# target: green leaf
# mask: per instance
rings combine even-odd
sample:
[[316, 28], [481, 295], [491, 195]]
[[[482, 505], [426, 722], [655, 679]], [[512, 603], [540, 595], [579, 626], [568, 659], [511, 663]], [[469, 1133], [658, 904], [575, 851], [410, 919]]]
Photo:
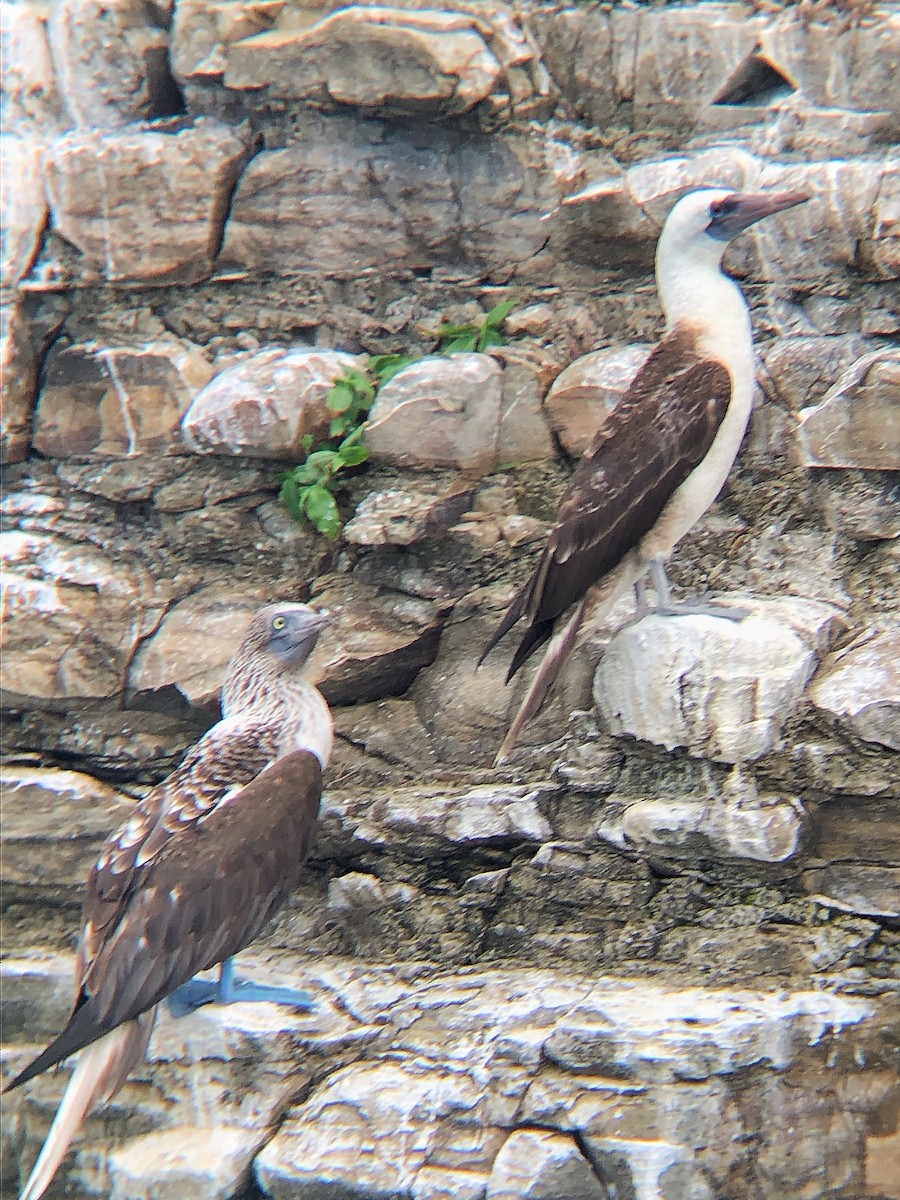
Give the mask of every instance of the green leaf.
[[450, 354], [460, 352], [470, 352], [475, 350], [477, 345], [478, 337], [477, 333], [473, 333], [455, 338], [442, 348], [443, 354]]
[[483, 322], [484, 329], [499, 329], [516, 304], [515, 300], [508, 300], [502, 302], [491, 309], [486, 315]]
[[313, 470], [321, 471], [331, 475], [337, 467], [336, 459], [337, 455], [336, 451], [328, 449], [323, 449], [311, 453], [303, 465]]
[[379, 387], [384, 385], [400, 371], [418, 360], [418, 356], [409, 354], [387, 354], [372, 357], [369, 361], [369, 368], [376, 380]]
[[313, 485], [303, 492], [303, 507], [308, 518], [322, 533], [329, 537], [336, 537], [341, 527], [337, 505], [334, 497], [328, 489], [321, 485]]
[[291, 517], [298, 521], [303, 521], [303, 511], [301, 503], [300, 492], [293, 471], [284, 475], [279, 493], [279, 497]]
[[293, 476], [296, 483], [303, 486], [311, 484], [317, 483], [323, 478], [327, 477], [323, 472], [313, 467], [309, 467], [307, 463], [304, 463], [294, 469]]
[[504, 340], [502, 335], [494, 328], [485, 327], [478, 339], [478, 350], [482, 352], [491, 347], [500, 346], [504, 345]]
[[357, 466], [369, 460], [369, 451], [364, 445], [351, 445], [344, 448], [340, 448], [338, 452], [344, 465], [352, 467]]
[[326, 399], [326, 405], [331, 411], [341, 413], [346, 412], [353, 405], [355, 398], [354, 391], [347, 381], [341, 380], [334, 384], [327, 394]]
[[353, 367], [347, 369], [343, 377], [351, 386], [356, 391], [366, 396], [374, 396], [374, 390], [371, 381], [365, 372]]
[[449, 338], [465, 335], [477, 335], [478, 331], [478, 326], [470, 322], [461, 324], [445, 324], [439, 327], [437, 331], [437, 337], [443, 340]]
[[314, 442], [314, 435], [311, 433], [305, 433], [301, 440], [301, 449], [308, 454], [312, 449]]
[[350, 425], [345, 417], [341, 415], [336, 417], [330, 422], [329, 429], [329, 434], [333, 437], [342, 437], [347, 431]]

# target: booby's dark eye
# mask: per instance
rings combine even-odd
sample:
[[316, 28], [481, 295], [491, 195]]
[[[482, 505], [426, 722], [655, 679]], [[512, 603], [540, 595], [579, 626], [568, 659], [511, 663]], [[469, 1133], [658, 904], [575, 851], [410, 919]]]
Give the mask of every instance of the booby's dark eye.
[[711, 217], [715, 218], [718, 217], [726, 216], [735, 211], [737, 207], [737, 201], [732, 197], [727, 197], [712, 202], [709, 207]]
[[272, 622], [272, 630], [279, 631], [285, 628], [286, 624], [285, 618], [281, 616], [276, 616]]

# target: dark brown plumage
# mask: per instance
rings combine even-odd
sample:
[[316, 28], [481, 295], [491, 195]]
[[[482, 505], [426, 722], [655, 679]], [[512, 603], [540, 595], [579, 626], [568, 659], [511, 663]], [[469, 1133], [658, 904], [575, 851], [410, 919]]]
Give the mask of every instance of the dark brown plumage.
[[116, 871], [110, 866], [93, 870], [84, 909], [85, 925], [92, 930], [96, 948], [84, 977], [72, 1016], [64, 1032], [3, 1090], [11, 1090], [125, 1023], [148, 1011], [197, 974], [236, 954], [252, 942], [296, 887], [312, 844], [319, 809], [322, 773], [317, 757], [305, 750], [284, 756], [235, 795], [202, 818], [191, 820], [145, 867]]
[[577, 467], [559, 505], [556, 519], [532, 576], [518, 594], [480, 658], [480, 662], [524, 615], [530, 620], [510, 665], [507, 682], [550, 636], [559, 617], [636, 546], [657, 521], [671, 495], [704, 458], [725, 415], [731, 393], [731, 379], [724, 365], [697, 354], [691, 329], [682, 329], [667, 337], [651, 354], [620, 403], [601, 427]]
[[[329, 617], [301, 604], [270, 605], [256, 614], [228, 668], [223, 689], [223, 717], [189, 753], [182, 764], [138, 804], [129, 820], [109, 838], [88, 878], [76, 969], [75, 1006], [65, 1030], [3, 1090], [14, 1089], [77, 1051], [82, 1052], [40, 1156], [20, 1200], [38, 1200], [48, 1186], [84, 1113], [98, 1095], [113, 1096], [146, 1049], [158, 1004], [200, 972], [229, 959], [256, 937], [295, 887], [309, 851], [317, 820], [323, 769], [332, 748], [332, 727], [328, 706], [313, 685], [302, 679], [302, 669]], [[281, 1002], [298, 1003], [295, 992]]]

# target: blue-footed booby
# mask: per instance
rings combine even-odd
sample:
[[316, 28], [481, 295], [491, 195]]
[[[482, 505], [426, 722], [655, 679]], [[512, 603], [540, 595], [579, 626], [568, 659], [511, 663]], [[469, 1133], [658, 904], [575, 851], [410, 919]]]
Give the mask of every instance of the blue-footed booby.
[[[505, 760], [525, 723], [540, 709], [580, 633], [586, 637], [624, 593], [634, 586], [643, 611], [643, 577], [650, 571], [662, 612], [699, 611], [699, 606], [672, 606], [663, 566], [677, 544], [716, 499], [736, 458], [750, 416], [755, 377], [754, 349], [749, 312], [738, 285], [720, 269], [727, 242], [757, 221], [810, 199], [803, 193], [740, 194], [719, 187], [690, 192], [675, 204], [664, 225], [655, 254], [657, 286], [666, 322], [664, 335], [580, 461], [558, 507], [556, 519], [533, 574], [517, 595], [485, 649], [480, 662], [522, 617], [529, 621], [507, 674], [507, 683], [534, 651], [551, 638], [546, 654], [498, 753], [495, 766]], [[589, 601], [591, 619], [582, 631]]]
[[[46, 1140], [19, 1200], [38, 1200], [49, 1185], [83, 1117], [96, 1097], [112, 1098], [146, 1050], [159, 1002], [169, 998], [177, 1015], [211, 1001], [258, 1000], [309, 1007], [308, 994], [233, 980], [231, 957], [252, 942], [296, 886], [316, 828], [324, 770], [332, 748], [332, 721], [326, 701], [301, 673], [319, 635], [332, 618], [302, 604], [276, 604], [258, 611], [227, 669], [222, 696], [222, 718], [190, 751], [182, 764], [137, 805], [131, 818], [107, 840], [88, 878], [77, 958], [74, 1010], [65, 1030], [3, 1090], [13, 1089], [80, 1050], [80, 1055]], [[193, 975], [221, 963], [219, 982], [192, 981]]]

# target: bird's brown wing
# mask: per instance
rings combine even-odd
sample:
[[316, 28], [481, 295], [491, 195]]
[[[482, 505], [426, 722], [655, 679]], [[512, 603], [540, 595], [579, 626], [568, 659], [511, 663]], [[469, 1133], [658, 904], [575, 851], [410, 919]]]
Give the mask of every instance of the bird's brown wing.
[[321, 794], [321, 767], [316, 756], [302, 750], [281, 758], [240, 791], [168, 840], [128, 893], [92, 962], [76, 1009], [65, 1031], [8, 1086], [17, 1086], [157, 1004], [195, 974], [235, 954], [252, 941], [293, 890], [312, 845]]
[[697, 355], [689, 334], [672, 334], [655, 349], [614, 411], [608, 417], [580, 462], [559, 505], [556, 520], [536, 568], [519, 601], [519, 615], [527, 615], [531, 621], [510, 667], [510, 677], [551, 633], [556, 619], [620, 562], [653, 527], [673, 493], [704, 458], [725, 415], [732, 390], [731, 376], [723, 363]]
[[211, 811], [228, 793], [250, 782], [276, 757], [277, 747], [272, 729], [262, 722], [251, 724], [223, 718], [190, 751], [180, 766], [138, 803], [129, 819], [108, 838], [98, 859], [88, 876], [76, 973], [76, 997], [89, 982], [92, 966], [134, 889], [140, 885], [148, 867], [173, 838]]

